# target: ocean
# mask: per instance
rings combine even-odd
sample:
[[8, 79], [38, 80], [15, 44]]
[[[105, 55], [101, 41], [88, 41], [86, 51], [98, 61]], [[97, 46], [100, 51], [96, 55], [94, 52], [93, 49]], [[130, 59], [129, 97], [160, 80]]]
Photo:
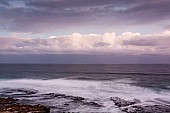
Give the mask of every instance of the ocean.
[[[46, 64], [0, 64], [0, 97], [11, 97], [18, 98], [22, 103], [29, 104], [42, 104], [50, 107], [52, 113], [61, 112], [105, 112], [122, 113], [121, 109], [115, 106], [113, 102], [109, 99], [112, 97], [118, 97], [127, 100], [138, 99], [141, 101], [140, 104], [145, 105], [152, 105], [156, 103], [162, 104], [166, 104], [170, 105], [170, 65], [157, 64], [153, 65], [133, 65], [135, 64], [127, 65], [121, 64], [109, 65], [101, 64], [103, 65], [95, 64], [62, 64], [58, 65]], [[84, 99], [83, 102], [74, 101], [73, 97], [81, 97]], [[96, 106], [90, 103], [92, 102], [97, 103], [103, 107]]]

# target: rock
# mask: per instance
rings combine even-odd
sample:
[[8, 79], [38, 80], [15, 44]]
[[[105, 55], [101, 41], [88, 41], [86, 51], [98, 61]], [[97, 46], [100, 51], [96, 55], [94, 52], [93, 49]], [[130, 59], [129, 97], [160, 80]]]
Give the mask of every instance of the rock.
[[85, 99], [83, 97], [73, 96], [66, 96], [66, 98], [76, 101], [80, 101]]
[[48, 94], [44, 94], [45, 97], [50, 98], [48, 97], [53, 98], [61, 99], [60, 98], [71, 100], [72, 101], [68, 101], [71, 103], [64, 103], [64, 106], [70, 106], [75, 104], [79, 105], [83, 105], [97, 107], [101, 107], [103, 106], [97, 103], [92, 101], [93, 102], [90, 102], [86, 101], [86, 99], [82, 97], [76, 96], [67, 95], [63, 94], [49, 93]]
[[9, 98], [0, 98], [0, 106], [3, 106], [7, 104], [11, 104], [16, 102], [17, 101], [19, 100], [17, 99], [15, 99], [11, 97], [7, 97]]
[[126, 108], [125, 107], [122, 111], [126, 112], [127, 113], [170, 113], [170, 105], [149, 105], [147, 106], [133, 106]]
[[47, 93], [49, 94], [44, 94], [44, 96], [47, 96], [53, 98], [55, 97], [60, 98], [66, 98], [66, 95], [62, 94], [52, 93]]
[[72, 100], [76, 101], [80, 101], [85, 99], [83, 97], [73, 96], [67, 96], [64, 94], [59, 94], [53, 93], [49, 93], [47, 94], [43, 94], [46, 96], [50, 96], [52, 98], [56, 97], [59, 98], [63, 98]]
[[17, 103], [15, 102], [18, 102], [18, 99], [15, 99], [11, 97], [7, 97], [9, 98], [0, 98], [0, 113], [50, 113], [50, 108], [46, 107], [42, 105], [25, 105]]
[[17, 89], [10, 89], [4, 88], [3, 94], [4, 93], [9, 93], [7, 94], [13, 93], [17, 93], [18, 92], [20, 93], [16, 95], [26, 94], [24, 95], [30, 95], [35, 94], [39, 91], [31, 89], [25, 89], [21, 88]]
[[38, 91], [30, 89], [31, 90], [21, 89], [16, 89], [15, 91], [17, 92], [21, 92], [27, 94], [25, 95], [29, 95], [36, 94]]
[[85, 105], [97, 107], [103, 107], [103, 106], [95, 102], [83, 102], [83, 105]]
[[140, 100], [136, 99], [134, 99], [130, 101], [125, 100], [118, 97], [111, 97], [110, 100], [112, 100], [116, 106], [120, 107], [124, 107], [138, 103], [140, 103]]
[[50, 108], [40, 105], [25, 105], [15, 104], [11, 104], [13, 105], [9, 105], [4, 107], [0, 107], [0, 112], [10, 112], [15, 113], [13, 112], [20, 113], [29, 113], [27, 112], [32, 113], [50, 113]]
[[111, 97], [110, 99], [114, 102], [116, 106], [121, 107], [126, 107], [121, 109], [123, 110], [121, 111], [128, 113], [170, 113], [170, 105], [149, 105], [145, 106], [139, 105], [133, 105], [141, 102], [139, 101], [141, 100], [135, 99], [129, 101], [122, 99], [118, 97]]
[[62, 94], [50, 93], [46, 94], [43, 95], [45, 96], [50, 96], [52, 98], [56, 97], [59, 98], [66, 98], [66, 95]]
[[66, 103], [63, 105], [68, 106], [69, 106], [69, 103]]

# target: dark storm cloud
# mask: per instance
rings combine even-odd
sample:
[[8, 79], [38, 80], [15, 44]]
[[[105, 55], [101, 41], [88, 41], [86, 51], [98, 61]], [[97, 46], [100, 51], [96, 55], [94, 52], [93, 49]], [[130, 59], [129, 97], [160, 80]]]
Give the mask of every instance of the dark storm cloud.
[[35, 7], [40, 8], [55, 8], [57, 9], [62, 8], [60, 9], [65, 8], [67, 8], [80, 7], [78, 8], [83, 7], [96, 6], [105, 5], [112, 4], [113, 2], [113, 0], [53, 0], [49, 1], [45, 0], [29, 0], [31, 1], [28, 1], [27, 0], [26, 5]]
[[123, 27], [124, 25], [135, 24], [149, 24], [154, 22], [168, 20], [170, 17], [170, 0], [148, 0], [150, 1], [142, 0], [29, 0], [25, 1], [21, 0], [0, 0], [0, 29], [8, 31], [31, 32], [41, 32], [56, 31], [60, 29], [72, 29], [75, 27], [81, 28], [89, 26], [97, 26], [110, 27], [115, 25], [119, 25]]
[[[141, 3], [135, 6], [124, 11], [120, 11], [120, 14], [129, 19], [132, 19], [131, 24], [139, 22], [139, 24], [154, 22], [156, 21], [167, 20], [170, 18], [170, 1], [168, 0], [154, 0], [146, 1], [144, 0], [143, 3]], [[134, 18], [136, 19], [133, 19]]]
[[0, 5], [10, 6], [8, 5], [10, 5], [8, 1], [6, 0], [0, 0]]

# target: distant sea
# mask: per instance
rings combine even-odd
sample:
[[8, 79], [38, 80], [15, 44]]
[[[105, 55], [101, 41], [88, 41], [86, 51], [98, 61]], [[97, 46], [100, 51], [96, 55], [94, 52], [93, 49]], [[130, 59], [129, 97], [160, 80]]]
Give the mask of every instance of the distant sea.
[[[117, 97], [128, 100], [131, 100], [135, 98], [141, 100], [141, 104], [153, 104], [157, 103], [166, 104], [170, 104], [170, 65], [165, 65], [161, 64], [157, 65], [126, 65], [120, 64], [110, 65], [91, 65], [85, 64], [69, 65], [63, 64], [65, 65], [33, 64], [0, 64], [0, 97], [14, 97], [20, 99], [21, 102], [29, 104], [42, 104], [51, 107], [52, 113], [60, 111], [81, 112], [108, 112], [121, 113], [121, 111], [118, 107], [117, 108], [111, 100], [110, 102], [110, 97]], [[61, 98], [47, 97], [51, 94], [63, 94], [67, 96], [77, 96], [82, 97], [88, 102], [95, 102], [105, 107], [96, 107], [73, 102], [68, 98]], [[26, 94], [30, 91], [36, 92], [34, 94]]]

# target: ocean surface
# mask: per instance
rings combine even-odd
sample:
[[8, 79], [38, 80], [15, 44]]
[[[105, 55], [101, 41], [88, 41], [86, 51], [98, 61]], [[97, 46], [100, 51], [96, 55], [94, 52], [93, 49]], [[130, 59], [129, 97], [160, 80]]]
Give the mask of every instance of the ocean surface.
[[[42, 104], [51, 107], [51, 112], [54, 113], [59, 111], [76, 112], [107, 112], [122, 113], [122, 111], [117, 107], [114, 104], [110, 99], [112, 97], [117, 97], [128, 100], [131, 100], [135, 98], [140, 100], [142, 105], [149, 105], [158, 103], [161, 104], [170, 104], [170, 65], [122, 65], [82, 65], [66, 65], [32, 64], [0, 64], [0, 97], [14, 97], [20, 99], [21, 103], [32, 104]], [[73, 101], [72, 97], [78, 97], [76, 96], [84, 98], [83, 102], [77, 102]], [[90, 104], [90, 102], [96, 103], [102, 106], [102, 107], [95, 106]], [[61, 95], [59, 96], [53, 96], [55, 95]], [[35, 93], [28, 93], [33, 92]]]

